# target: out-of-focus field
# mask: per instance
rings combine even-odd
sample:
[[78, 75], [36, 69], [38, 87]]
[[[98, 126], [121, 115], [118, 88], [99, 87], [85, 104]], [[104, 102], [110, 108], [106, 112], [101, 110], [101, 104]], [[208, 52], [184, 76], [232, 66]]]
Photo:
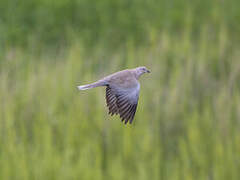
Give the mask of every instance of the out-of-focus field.
[[[190, 1], [146, 1], [108, 0], [94, 1], [80, 0], [70, 1], [66, 0], [52, 1], [43, 0], [33, 1], [12, 1], [2, 0], [0, 4], [0, 153], [0, 179], [127, 179], [198, 180], [213, 180], [240, 179], [240, 40], [239, 36], [240, 28], [240, 0], [223, 1]], [[105, 102], [105, 88], [99, 88], [79, 92], [75, 86], [95, 81], [108, 74], [127, 68], [132, 68], [141, 65], [147, 66], [153, 73], [145, 75], [141, 78], [141, 88], [139, 104], [133, 125], [124, 125], [118, 117], [108, 116]]]

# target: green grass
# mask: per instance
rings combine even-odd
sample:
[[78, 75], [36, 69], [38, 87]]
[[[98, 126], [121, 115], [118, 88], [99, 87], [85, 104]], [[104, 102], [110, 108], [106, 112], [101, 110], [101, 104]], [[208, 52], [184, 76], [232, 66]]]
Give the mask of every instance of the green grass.
[[[0, 179], [167, 179], [239, 179], [239, 168], [240, 134], [239, 115], [240, 111], [239, 74], [240, 63], [238, 47], [231, 47], [226, 30], [222, 29], [218, 35], [216, 41], [209, 41], [208, 33], [202, 34], [199, 42], [192, 42], [187, 35], [181, 37], [177, 40], [166, 33], [160, 34], [148, 47], [136, 48], [129, 43], [122, 49], [104, 58], [101, 47], [91, 55], [85, 55], [81, 43], [76, 43], [62, 54], [51, 56], [51, 60], [44, 54], [36, 55], [17, 49], [11, 49], [7, 52], [1, 65], [0, 92], [1, 105], [0, 112], [1, 117], [0, 172]], [[77, 91], [76, 85], [91, 82], [105, 75], [127, 67], [133, 67], [144, 64], [151, 69], [152, 73], [141, 78], [142, 86], [139, 105], [133, 125], [125, 125], [121, 123], [119, 117], [108, 117], [104, 96], [105, 90], [100, 88], [82, 92]]]
[[5, 44], [0, 44], [0, 48], [10, 45], [11, 46], [31, 47], [37, 45], [39, 50], [42, 46], [52, 46], [67, 45], [74, 40], [73, 36], [77, 36], [80, 41], [84, 42], [84, 46], [89, 48], [97, 45], [99, 41], [104, 43], [108, 48], [121, 46], [125, 41], [132, 40], [137, 45], [142, 44], [149, 39], [149, 32], [153, 30], [157, 33], [164, 31], [171, 32], [171, 35], [177, 37], [185, 32], [186, 27], [189, 26], [193, 29], [193, 34], [192, 38], [198, 39], [198, 34], [202, 29], [203, 26], [208, 25], [212, 28], [210, 33], [216, 34], [223, 25], [230, 30], [229, 38], [233, 41], [239, 42], [240, 22], [239, 24], [240, 13], [239, 9], [240, 1], [236, 0], [221, 1], [217, 0], [194, 0], [190, 1], [184, 0], [162, 0], [158, 1], [154, 0], [134, 0], [130, 1], [126, 0], [68, 0], [60, 0], [56, 1], [52, 0], [31, 0], [17, 1], [1, 0], [0, 5], [0, 40]]
[[[162, 1], [114, 1], [106, 0], [89, 2], [85, 0], [73, 1], [47, 1], [43, 0], [18, 2], [5, 0], [0, 2], [0, 153], [0, 179], [118, 179], [207, 180], [240, 179], [240, 157], [240, 74], [239, 11], [239, 0], [226, 1]], [[94, 81], [113, 72], [142, 65], [148, 66], [152, 73], [142, 76], [139, 104], [133, 125], [124, 125], [118, 117], [109, 117], [105, 101], [105, 88], [98, 88], [79, 92], [75, 86]]]

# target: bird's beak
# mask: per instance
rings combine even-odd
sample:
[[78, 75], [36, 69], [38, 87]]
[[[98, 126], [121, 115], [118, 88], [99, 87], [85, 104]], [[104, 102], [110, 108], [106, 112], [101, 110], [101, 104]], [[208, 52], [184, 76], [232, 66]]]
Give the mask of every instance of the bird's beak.
[[150, 73], [149, 69], [148, 71], [147, 69], [147, 73]]

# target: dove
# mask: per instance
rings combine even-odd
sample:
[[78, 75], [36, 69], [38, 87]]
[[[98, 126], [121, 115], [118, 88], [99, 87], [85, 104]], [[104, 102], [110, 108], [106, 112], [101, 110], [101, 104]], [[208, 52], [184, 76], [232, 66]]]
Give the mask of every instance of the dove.
[[139, 96], [140, 88], [139, 77], [145, 73], [150, 73], [150, 71], [145, 67], [143, 66], [132, 69], [128, 69], [117, 72], [107, 76], [93, 83], [85, 85], [78, 86], [76, 87], [80, 90], [85, 90], [97, 87], [105, 86], [106, 88], [106, 102], [109, 112], [109, 114], [114, 115], [118, 115], [119, 114], [122, 121], [126, 124], [129, 122], [131, 124], [134, 118], [137, 108]]

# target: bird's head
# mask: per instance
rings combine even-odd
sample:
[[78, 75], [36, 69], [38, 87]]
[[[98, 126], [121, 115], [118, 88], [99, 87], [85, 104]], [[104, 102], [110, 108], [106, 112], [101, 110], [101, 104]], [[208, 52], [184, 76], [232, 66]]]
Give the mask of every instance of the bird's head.
[[134, 70], [136, 70], [136, 75], [138, 79], [142, 74], [146, 73], [150, 73], [150, 71], [144, 66], [140, 66], [142, 67], [138, 67]]

